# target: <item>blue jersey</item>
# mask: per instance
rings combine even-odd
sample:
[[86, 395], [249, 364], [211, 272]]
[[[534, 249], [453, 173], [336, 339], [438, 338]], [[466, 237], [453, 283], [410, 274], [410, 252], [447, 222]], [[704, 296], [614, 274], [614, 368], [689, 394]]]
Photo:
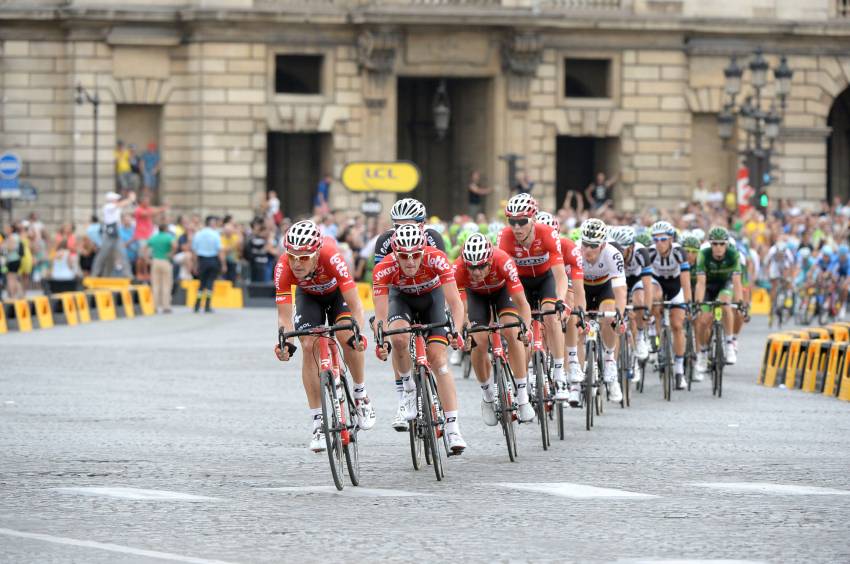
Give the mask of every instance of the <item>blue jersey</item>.
[[842, 261], [842, 257], [837, 257], [831, 262], [829, 270], [837, 277], [847, 277], [850, 273], [850, 257], [845, 255]]

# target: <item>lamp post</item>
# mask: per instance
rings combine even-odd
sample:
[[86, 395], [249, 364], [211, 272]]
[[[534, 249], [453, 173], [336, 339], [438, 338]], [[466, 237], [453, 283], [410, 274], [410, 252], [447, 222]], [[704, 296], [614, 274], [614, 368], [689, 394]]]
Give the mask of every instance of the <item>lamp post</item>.
[[92, 176], [93, 187], [92, 194], [92, 215], [95, 215], [97, 211], [97, 196], [98, 188], [97, 165], [98, 143], [98, 113], [100, 101], [97, 92], [91, 93], [78, 84], [76, 88], [76, 101], [77, 105], [82, 105], [87, 102], [93, 105], [93, 153]]
[[[773, 70], [776, 100], [762, 99], [762, 90], [767, 86], [770, 67], [761, 50], [757, 49], [749, 62], [751, 93], [736, 108], [736, 99], [742, 88], [744, 69], [738, 66], [736, 57], [732, 56], [728, 66], [724, 69], [726, 102], [723, 109], [718, 116], [718, 132], [725, 145], [733, 137], [736, 121], [740, 120], [741, 127], [746, 133], [746, 150], [740, 151], [748, 168], [750, 184], [754, 191], [754, 205], [765, 211], [767, 204], [767, 196], [765, 188], [770, 182], [771, 160], [775, 142], [779, 135], [788, 96], [790, 94], [793, 72], [788, 65], [786, 56], [782, 56], [778, 67]], [[776, 106], [777, 100], [780, 106], [778, 112]], [[767, 106], [767, 110], [763, 106], [763, 101]]]

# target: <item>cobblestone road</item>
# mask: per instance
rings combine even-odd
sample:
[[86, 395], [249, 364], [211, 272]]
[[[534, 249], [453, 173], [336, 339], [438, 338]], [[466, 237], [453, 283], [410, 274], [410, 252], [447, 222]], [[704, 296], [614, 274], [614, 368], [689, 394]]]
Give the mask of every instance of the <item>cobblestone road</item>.
[[570, 411], [568, 439], [543, 453], [535, 426], [520, 427], [520, 461], [508, 463], [499, 429], [483, 426], [478, 411], [480, 391], [472, 381], [458, 380], [461, 424], [470, 449], [447, 464], [447, 480], [438, 484], [430, 471], [412, 471], [406, 436], [388, 428], [395, 401], [389, 367], [368, 356], [369, 389], [380, 420], [362, 441], [363, 487], [334, 494], [325, 457], [307, 452], [309, 427], [297, 363], [282, 366], [271, 355], [276, 319], [271, 310], [242, 310], [197, 317], [189, 313], [0, 336], [0, 562], [335, 562], [346, 558], [377, 561], [524, 561], [631, 562], [679, 561], [850, 562], [850, 404], [814, 395], [757, 386], [755, 381], [767, 327], [755, 319], [742, 339], [739, 363], [729, 371], [722, 400], [714, 399], [706, 383], [665, 403], [656, 377], [625, 412], [611, 404], [592, 432], [584, 431], [581, 411]]

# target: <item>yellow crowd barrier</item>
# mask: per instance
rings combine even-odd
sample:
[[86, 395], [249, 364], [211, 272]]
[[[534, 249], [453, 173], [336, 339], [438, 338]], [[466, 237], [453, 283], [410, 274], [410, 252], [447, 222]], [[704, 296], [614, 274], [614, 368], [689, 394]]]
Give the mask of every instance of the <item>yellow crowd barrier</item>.
[[83, 287], [89, 290], [106, 289], [115, 289], [128, 288], [131, 284], [131, 280], [127, 278], [99, 277], [87, 277], [82, 280]]
[[8, 332], [8, 328], [5, 311], [5, 305], [0, 301], [0, 334], [4, 334]]
[[13, 305], [19, 333], [20, 332], [27, 332], [32, 331], [32, 318], [31, 318], [29, 302], [23, 299], [13, 301]]
[[114, 298], [112, 292], [108, 290], [95, 290], [93, 294], [98, 317], [98, 320], [103, 321], [111, 321], [116, 319], [116, 314]]
[[75, 303], [78, 316], [80, 323], [87, 323], [91, 322], [91, 314], [88, 299], [85, 293], [81, 292], [73, 292], [74, 301]]
[[[243, 308], [244, 306], [242, 289], [234, 287], [231, 281], [223, 280], [216, 280], [213, 286], [211, 307], [214, 309], [236, 309]], [[186, 292], [186, 307], [193, 307], [198, 298], [198, 294], [200, 287], [200, 281], [196, 279], [182, 281], [181, 286]]]
[[79, 323], [76, 304], [73, 293], [67, 292], [59, 294], [59, 298], [61, 302], [62, 312], [65, 317], [66, 324], [70, 326], [75, 326]]
[[835, 323], [826, 327], [813, 327], [800, 330], [772, 334], [768, 336], [758, 377], [758, 383], [767, 387], [782, 386], [790, 390], [795, 389], [810, 393], [816, 393], [850, 402], [850, 324]]
[[135, 288], [141, 313], [142, 315], [147, 316], [154, 315], [156, 312], [151, 287], [146, 285], [138, 285], [133, 287]]
[[40, 330], [41, 329], [53, 328], [54, 324], [52, 310], [48, 296], [38, 296], [33, 299], [33, 303]]

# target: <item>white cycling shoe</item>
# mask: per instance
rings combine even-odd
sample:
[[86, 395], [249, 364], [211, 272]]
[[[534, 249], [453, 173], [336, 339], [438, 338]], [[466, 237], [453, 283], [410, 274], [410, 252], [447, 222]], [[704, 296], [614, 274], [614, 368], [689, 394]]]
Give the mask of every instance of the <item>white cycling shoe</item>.
[[603, 380], [607, 383], [611, 383], [616, 382], [618, 378], [616, 361], [612, 360], [607, 360], [604, 362], [603, 375]]
[[407, 421], [411, 421], [415, 420], [418, 414], [417, 398], [416, 389], [409, 391], [405, 390], [402, 400], [402, 404], [404, 415], [404, 419]]
[[525, 423], [529, 422], [533, 420], [535, 416], [535, 412], [533, 407], [527, 399], [526, 402], [518, 405], [518, 418], [520, 422]]
[[581, 402], [581, 389], [578, 384], [574, 384], [570, 386], [569, 395], [569, 403], [571, 407], [576, 408], [580, 406]]
[[736, 364], [737, 360], [737, 351], [732, 343], [726, 343], [725, 348], [726, 365], [732, 365]]
[[405, 413], [404, 406], [400, 404], [396, 413], [391, 423], [392, 428], [399, 432], [406, 432], [408, 429], [408, 423], [405, 417]]
[[613, 402], [618, 402], [622, 401], [623, 397], [622, 391], [620, 385], [618, 381], [614, 380], [614, 381], [607, 384], [608, 388], [608, 392], [609, 400]]
[[697, 355], [697, 360], [695, 370], [696, 373], [704, 374], [708, 372], [708, 357], [707, 353], [699, 352]]
[[484, 422], [487, 426], [496, 426], [498, 422], [495, 410], [495, 401], [488, 401], [482, 398], [481, 405], [481, 412], [482, 418]]
[[566, 381], [556, 381], [555, 384], [556, 390], [555, 394], [554, 399], [558, 401], [569, 401], [569, 394], [568, 385]]
[[447, 437], [449, 450], [455, 455], [460, 454], [467, 448], [467, 445], [463, 438], [457, 430], [453, 432], [448, 432]]
[[585, 375], [579, 363], [577, 362], [569, 362], [568, 365], [568, 378], [570, 383], [580, 383], [584, 381]]
[[463, 353], [461, 349], [453, 349], [450, 354], [450, 363], [453, 365], [458, 366], [462, 364]]
[[642, 360], [646, 360], [649, 356], [649, 346], [647, 341], [645, 337], [636, 339], [635, 355], [638, 359]]
[[323, 432], [321, 426], [314, 429], [311, 440], [309, 445], [309, 449], [313, 452], [318, 453], [324, 452], [326, 449], [326, 444], [325, 435]]
[[375, 425], [376, 419], [376, 415], [372, 406], [369, 398], [366, 396], [359, 399], [355, 399], [356, 411], [357, 409], [358, 426], [363, 430], [369, 430]]
[[678, 390], [685, 390], [687, 387], [687, 380], [684, 374], [675, 375], [676, 380], [676, 384], [675, 389]]

